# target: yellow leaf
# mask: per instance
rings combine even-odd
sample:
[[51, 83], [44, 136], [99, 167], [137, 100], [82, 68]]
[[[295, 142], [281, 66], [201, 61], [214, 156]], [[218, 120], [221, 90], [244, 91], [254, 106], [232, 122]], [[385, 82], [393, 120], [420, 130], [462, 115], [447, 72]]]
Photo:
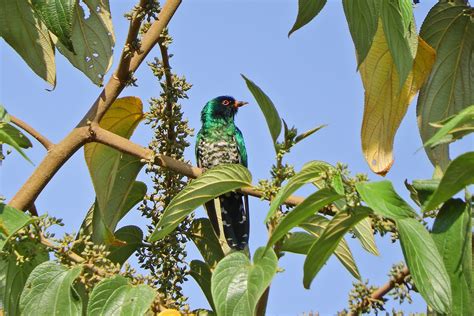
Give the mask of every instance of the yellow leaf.
[[183, 315], [177, 310], [173, 309], [166, 309], [162, 311], [157, 315], [160, 316], [179, 316]]
[[423, 84], [430, 72], [435, 60], [435, 51], [419, 37], [418, 48], [413, 67], [403, 87], [399, 90], [399, 80], [395, 65], [391, 56], [380, 20], [379, 25], [370, 50], [366, 58], [360, 67], [360, 71], [365, 91], [364, 115], [361, 134], [364, 156], [372, 171], [383, 176], [389, 171], [393, 163], [393, 144], [395, 135], [411, 101]]
[[[127, 198], [135, 182], [136, 177], [143, 165], [139, 158], [128, 154], [124, 154], [108, 146], [97, 143], [89, 143], [84, 146], [85, 158], [93, 183], [97, 198], [98, 212], [101, 217], [102, 225], [98, 225], [98, 221], [95, 223], [94, 234], [95, 241], [106, 242], [115, 244], [116, 240], [113, 236], [113, 232], [123, 213]], [[143, 119], [142, 104], [140, 99], [136, 97], [125, 97], [116, 100], [105, 114], [99, 123], [102, 128], [125, 138], [130, 138], [138, 124]], [[96, 208], [93, 213], [97, 212]]]

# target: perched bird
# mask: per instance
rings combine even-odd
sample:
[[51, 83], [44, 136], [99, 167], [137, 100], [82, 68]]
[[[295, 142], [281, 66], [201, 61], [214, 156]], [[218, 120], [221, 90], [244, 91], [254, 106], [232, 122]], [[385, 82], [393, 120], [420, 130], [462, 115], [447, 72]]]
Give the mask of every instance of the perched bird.
[[[247, 154], [243, 136], [241, 132], [235, 124], [234, 118], [239, 108], [248, 102], [236, 101], [233, 97], [227, 96], [219, 96], [209, 101], [202, 110], [201, 115], [202, 127], [197, 135], [195, 154], [198, 166], [202, 168], [209, 169], [221, 164], [241, 164], [247, 168]], [[243, 250], [247, 246], [249, 238], [249, 218], [248, 197], [236, 192], [229, 192], [205, 204], [205, 208], [217, 236], [221, 235], [219, 219], [221, 219], [224, 235], [229, 247], [236, 250]], [[217, 213], [220, 208], [220, 214]]]

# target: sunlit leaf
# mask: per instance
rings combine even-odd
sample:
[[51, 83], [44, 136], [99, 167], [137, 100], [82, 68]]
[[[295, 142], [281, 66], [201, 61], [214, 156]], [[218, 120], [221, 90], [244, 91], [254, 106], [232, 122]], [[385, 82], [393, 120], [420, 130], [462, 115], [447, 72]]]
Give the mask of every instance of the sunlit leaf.
[[21, 314], [26, 315], [36, 315], [40, 316], [59, 315], [65, 315], [78, 316], [82, 315], [82, 303], [80, 298], [73, 288], [74, 280], [81, 274], [82, 266], [79, 265], [69, 269], [52, 261], [47, 261], [37, 266], [30, 274], [26, 282], [25, 287], [20, 299], [20, 306]]
[[443, 261], [431, 236], [423, 225], [417, 220], [413, 218], [395, 219], [400, 238], [400, 241], [404, 256], [412, 277], [417, 289], [429, 306], [439, 313], [449, 313], [452, 306], [452, 297], [449, 277], [445, 267]]
[[59, 52], [65, 56], [72, 64], [86, 75], [91, 81], [97, 85], [102, 85], [104, 76], [112, 64], [113, 50], [115, 43], [115, 39], [108, 0], [82, 0], [79, 4], [75, 6], [72, 27], [72, 34], [71, 39], [74, 46], [75, 53], [72, 52], [60, 42], [56, 43]]
[[[129, 195], [135, 189], [138, 193], [133, 195], [144, 195], [146, 191], [146, 186], [142, 183], [137, 185], [135, 182], [136, 177], [143, 165], [139, 158], [131, 155], [122, 153], [117, 150], [105, 145], [97, 143], [89, 143], [84, 146], [85, 159], [90, 172], [96, 194], [99, 211], [96, 215], [100, 215], [100, 220], [108, 231], [94, 234], [94, 238], [96, 242], [107, 242], [107, 236], [113, 233], [118, 222], [131, 207], [130, 203], [135, 204], [142, 198], [132, 199], [135, 201], [130, 202]], [[124, 97], [116, 100], [101, 120], [99, 124], [101, 127], [125, 138], [130, 138], [136, 127], [143, 117], [142, 104], [139, 98], [133, 97]]]
[[11, 118], [4, 106], [0, 103], [0, 124], [6, 124], [10, 123], [11, 119]]
[[[361, 278], [359, 271], [354, 259], [351, 251], [345, 239], [342, 238], [334, 251], [334, 253], [343, 266], [347, 269], [349, 273], [357, 279]], [[298, 226], [314, 235], [315, 239], [313, 243], [322, 235], [324, 231], [327, 227], [330, 222], [330, 220], [325, 217], [321, 215], [313, 215], [308, 219], [304, 222]]]
[[322, 173], [334, 167], [323, 161], [312, 161], [305, 164], [300, 171], [290, 178], [287, 184], [279, 190], [277, 194], [272, 201], [271, 205], [266, 217], [265, 222], [267, 222], [274, 215], [277, 210], [286, 199], [293, 193], [305, 184], [316, 181], [321, 177]]
[[416, 31], [412, 9], [412, 0], [382, 0], [380, 6], [380, 16], [382, 23], [386, 42], [394, 65], [397, 73], [398, 86], [392, 85], [392, 89], [396, 88], [396, 92], [403, 86], [409, 75], [412, 71], [415, 56], [417, 52], [418, 38]]
[[0, 0], [0, 35], [23, 59], [35, 73], [54, 87], [56, 83], [55, 53], [54, 47], [47, 28], [34, 13], [28, 1], [22, 1]]
[[68, 48], [72, 52], [74, 52], [73, 44], [71, 40], [73, 15], [77, 0], [32, 0], [31, 2], [35, 11], [49, 30], [51, 32], [56, 35], [60, 42]]
[[344, 10], [356, 51], [358, 67], [365, 59], [370, 48], [378, 26], [380, 0], [360, 0], [356, 1], [352, 0], [343, 0]]
[[318, 211], [318, 210], [342, 197], [332, 190], [326, 188], [318, 191], [305, 198], [305, 200], [294, 208], [288, 213], [283, 218], [279, 223], [273, 232], [267, 243], [267, 249], [272, 246], [293, 228], [303, 222]]
[[28, 138], [19, 130], [15, 127], [10, 124], [0, 124], [0, 144], [7, 144], [11, 146], [19, 153], [28, 161], [31, 163], [33, 162], [27, 157], [22, 148], [26, 149], [32, 147], [32, 144]]
[[0, 309], [3, 310], [6, 315], [19, 315], [19, 300], [28, 276], [35, 267], [41, 263], [49, 259], [49, 252], [41, 245], [32, 241], [23, 241], [15, 247], [15, 251], [21, 256], [27, 257], [29, 259], [19, 263], [15, 254], [11, 254], [0, 258]]
[[443, 206], [437, 216], [432, 231], [432, 236], [443, 260], [451, 281], [451, 287], [453, 295], [452, 311], [453, 315], [471, 315], [474, 313], [471, 294], [472, 290], [471, 276], [472, 272], [471, 266], [472, 262], [471, 242], [472, 238], [471, 227], [471, 208], [469, 204], [458, 199], [447, 201]]
[[[470, 7], [462, 0], [438, 2], [430, 11], [424, 21], [420, 31], [420, 36], [436, 50], [437, 56], [431, 74], [421, 90], [417, 105], [417, 113], [419, 129], [423, 143], [427, 142], [438, 130], [429, 124], [439, 122], [461, 111], [468, 106], [474, 104], [474, 90], [472, 77], [474, 60], [473, 48], [474, 44], [474, 21], [469, 13]], [[443, 170], [447, 167], [449, 160], [448, 146], [441, 145], [434, 148], [424, 147], [431, 162]]]
[[325, 4], [326, 4], [327, 0], [298, 0], [298, 14], [295, 22], [292, 28], [289, 32], [288, 37], [295, 31], [307, 24], [321, 11]]
[[129, 283], [128, 279], [120, 275], [116, 275], [110, 278], [104, 279], [95, 286], [90, 295], [89, 302], [87, 309], [87, 315], [122, 315], [139, 316], [144, 315], [151, 305], [154, 299], [157, 294], [155, 290], [146, 284], [133, 285]]
[[153, 241], [159, 240], [175, 229], [179, 223], [195, 209], [210, 200], [225, 193], [247, 186], [251, 186], [251, 174], [244, 166], [236, 164], [223, 164], [209, 170], [186, 186], [185, 188], [174, 197], [166, 208], [155, 230], [148, 240]]
[[460, 139], [470, 133], [474, 133], [474, 105], [471, 105], [463, 110], [459, 113], [448, 118], [440, 122], [430, 124], [433, 126], [439, 128], [439, 129], [423, 146], [432, 148], [441, 144], [449, 143], [454, 141]]
[[211, 285], [212, 295], [216, 309], [216, 313], [221, 316], [242, 315], [254, 315], [256, 306], [260, 297], [269, 285], [277, 270], [278, 260], [272, 248], [267, 251], [262, 247], [257, 249], [253, 257], [255, 262], [250, 262], [248, 257], [242, 252], [234, 252], [222, 259], [217, 266], [212, 276]]
[[270, 131], [270, 133], [274, 143], [275, 144], [281, 132], [281, 120], [279, 115], [273, 103], [269, 97], [252, 81], [243, 75], [241, 75], [245, 81], [248, 88], [254, 97], [263, 113]]
[[450, 163], [435, 192], [430, 197], [423, 207], [423, 211], [428, 211], [436, 208], [440, 204], [447, 200], [467, 186], [474, 183], [474, 152], [468, 152], [459, 156]]
[[295, 137], [295, 144], [300, 142], [306, 138], [310, 136], [321, 129], [327, 126], [328, 125], [321, 125], [314, 128], [300, 134]]
[[35, 219], [29, 216], [23, 212], [12, 207], [11, 206], [0, 203], [0, 252], [8, 241], [17, 231], [33, 222]]
[[409, 104], [429, 74], [433, 63], [435, 54], [432, 48], [420, 39], [416, 57], [413, 65], [413, 69], [409, 74], [402, 88], [399, 87], [399, 78], [395, 64], [389, 51], [389, 47], [384, 32], [384, 28], [380, 27], [381, 21], [379, 27], [374, 38], [371, 48], [365, 60], [360, 66], [360, 71], [365, 91], [364, 114], [361, 137], [364, 156], [372, 171], [381, 175], [385, 175], [393, 163], [393, 145], [395, 134], [407, 110]]
[[364, 249], [369, 252], [377, 256], [380, 256], [374, 237], [374, 232], [372, 226], [372, 221], [368, 216], [355, 225], [353, 229], [354, 234], [361, 244]]
[[371, 210], [364, 207], [359, 207], [350, 212], [339, 212], [331, 219], [326, 228], [310, 249], [305, 260], [304, 267], [304, 280], [303, 278], [304, 287], [308, 289], [311, 285], [312, 281], [323, 266], [336, 249], [344, 235], [358, 222], [371, 214]]
[[212, 298], [211, 285], [211, 281], [212, 273], [208, 265], [204, 262], [197, 260], [193, 260], [190, 264], [190, 274], [196, 281], [200, 287], [209, 303], [212, 309], [215, 310], [214, 303]]
[[377, 182], [357, 183], [356, 188], [363, 201], [378, 215], [394, 219], [399, 219], [412, 218], [417, 216], [417, 214], [409, 204], [398, 195], [390, 181], [381, 181]]
[[414, 180], [410, 185], [405, 179], [405, 185], [410, 192], [410, 196], [415, 203], [419, 206], [422, 206], [435, 191], [438, 186], [440, 181], [437, 179], [429, 179], [425, 180]]
[[203, 257], [206, 263], [213, 269], [217, 264], [224, 256], [224, 253], [220, 245], [218, 238], [215, 233], [210, 221], [206, 218], [200, 218], [194, 220], [190, 229], [188, 233], [191, 238]]

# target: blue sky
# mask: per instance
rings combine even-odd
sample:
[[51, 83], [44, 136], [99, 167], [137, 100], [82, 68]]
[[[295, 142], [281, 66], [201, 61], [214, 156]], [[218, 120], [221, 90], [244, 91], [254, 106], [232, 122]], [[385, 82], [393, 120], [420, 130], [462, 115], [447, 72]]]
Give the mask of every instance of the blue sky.
[[[382, 180], [378, 175], [371, 174], [362, 154], [360, 142], [360, 131], [363, 109], [363, 89], [356, 67], [354, 50], [340, 1], [330, 0], [315, 20], [288, 39], [287, 34], [296, 16], [298, 1], [184, 1], [170, 24], [170, 33], [175, 40], [169, 51], [174, 54], [171, 63], [176, 73], [183, 75], [194, 85], [189, 94], [189, 100], [183, 100], [183, 111], [196, 132], [200, 128], [199, 113], [206, 101], [218, 95], [227, 94], [251, 103], [239, 112], [236, 122], [244, 135], [249, 155], [249, 167], [255, 182], [268, 176], [274, 153], [270, 136], [262, 114], [240, 76], [244, 74], [256, 83], [271, 97], [281, 116], [290, 125], [296, 125], [301, 132], [321, 124], [329, 126], [297, 145], [287, 159], [298, 171], [304, 163], [311, 160], [348, 163], [353, 173], [368, 173], [372, 180]], [[1, 59], [0, 100], [10, 112], [28, 122], [55, 142], [61, 140], [86, 112], [101, 90], [70, 65], [65, 58], [57, 54], [57, 88], [49, 93], [47, 84], [33, 74], [19, 56], [2, 41], [0, 45]], [[287, 253], [278, 264], [286, 271], [275, 276], [270, 295], [268, 315], [300, 315], [304, 312], [319, 311], [321, 315], [331, 315], [348, 306], [347, 295], [354, 280], [333, 257], [317, 276], [310, 290], [304, 290], [302, 283], [304, 256]], [[58, 233], [76, 231], [95, 196], [81, 150], [66, 163], [36, 201], [39, 211], [64, 219], [65, 228], [55, 228]], [[422, 146], [416, 124], [415, 101], [411, 106], [396, 136], [394, 149], [395, 163], [386, 178], [392, 181], [400, 194], [408, 199], [403, 180], [430, 178], [433, 170], [423, 151], [416, 151]], [[362, 276], [376, 286], [386, 282], [391, 265], [402, 260], [399, 244], [391, 244], [389, 236], [376, 239], [381, 255], [376, 257], [364, 251], [356, 240], [347, 238]], [[9, 200], [35, 168], [14, 153], [0, 167], [0, 192]], [[251, 198], [251, 251], [266, 243], [267, 235], [263, 220], [268, 209], [267, 203]], [[143, 65], [136, 73], [139, 86], [125, 89], [121, 96], [138, 95], [146, 105], [149, 98], [159, 94], [159, 87], [147, 66]], [[111, 1], [113, 20], [117, 39], [115, 61], [125, 39], [128, 24], [122, 15], [134, 5], [136, 1]], [[192, 278], [184, 287], [192, 308], [207, 307], [207, 302]], [[414, 295], [414, 304], [398, 306], [390, 303], [386, 307], [425, 313], [425, 304], [418, 295]], [[415, 14], [418, 27], [435, 1], [425, 0], [415, 8]], [[141, 125], [132, 139], [145, 146], [151, 137], [151, 132], [146, 125]], [[144, 228], [147, 222], [134, 210], [118, 226], [134, 224]], [[27, 152], [37, 166], [46, 152], [37, 142]], [[473, 148], [472, 138], [454, 145], [452, 156]], [[194, 145], [186, 151], [186, 158], [194, 163]], [[198, 256], [194, 246], [189, 246], [189, 261]], [[312, 191], [305, 187], [297, 194], [306, 195]], [[149, 182], [143, 172], [138, 179]], [[149, 57], [157, 56], [160, 51], [154, 50]], [[198, 210], [198, 216], [203, 216], [203, 210]]]

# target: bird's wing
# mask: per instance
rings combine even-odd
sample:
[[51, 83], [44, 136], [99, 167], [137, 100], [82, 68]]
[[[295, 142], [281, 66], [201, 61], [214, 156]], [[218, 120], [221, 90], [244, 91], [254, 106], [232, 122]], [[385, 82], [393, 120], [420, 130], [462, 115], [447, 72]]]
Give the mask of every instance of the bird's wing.
[[196, 136], [195, 150], [196, 162], [198, 167], [200, 167], [202, 166], [201, 159], [199, 152], [200, 143], [202, 139], [201, 129]]
[[247, 153], [243, 136], [241, 131], [236, 127], [235, 139], [237, 144], [238, 149], [240, 156], [240, 163], [246, 167], [248, 166]]

